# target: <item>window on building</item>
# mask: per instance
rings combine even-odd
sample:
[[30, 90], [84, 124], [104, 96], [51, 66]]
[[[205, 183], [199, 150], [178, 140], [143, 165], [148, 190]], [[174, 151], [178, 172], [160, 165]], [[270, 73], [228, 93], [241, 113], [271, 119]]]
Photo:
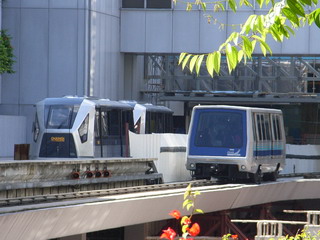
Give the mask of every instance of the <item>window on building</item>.
[[125, 8], [144, 8], [144, 1], [146, 0], [122, 0], [122, 7]]
[[147, 0], [147, 8], [171, 8], [171, 1], [173, 0]]

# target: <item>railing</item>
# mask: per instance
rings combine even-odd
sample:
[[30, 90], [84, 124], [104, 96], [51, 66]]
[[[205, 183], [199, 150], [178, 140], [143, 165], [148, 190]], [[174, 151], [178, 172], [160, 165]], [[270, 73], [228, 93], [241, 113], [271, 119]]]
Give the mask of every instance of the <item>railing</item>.
[[295, 221], [291, 221], [271, 220], [231, 220], [231, 222], [248, 223], [256, 223], [257, 225], [257, 235], [255, 236], [255, 240], [268, 240], [271, 238], [276, 240], [284, 236], [283, 231], [283, 226], [284, 224], [297, 225], [303, 225], [307, 224], [307, 222]]

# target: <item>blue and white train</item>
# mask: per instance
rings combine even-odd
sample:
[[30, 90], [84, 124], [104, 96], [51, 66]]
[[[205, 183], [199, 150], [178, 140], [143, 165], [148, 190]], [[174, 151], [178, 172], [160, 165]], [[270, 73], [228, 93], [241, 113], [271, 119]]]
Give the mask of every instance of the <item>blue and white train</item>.
[[261, 108], [257, 108], [215, 105], [216, 106], [197, 106], [193, 109], [188, 136], [187, 157], [186, 168], [190, 170], [193, 178], [200, 179], [209, 179], [213, 177], [223, 180], [231, 181], [242, 179], [249, 179], [255, 183], [259, 183], [262, 179], [275, 181], [280, 170], [282, 170], [285, 164], [285, 136], [283, 118], [281, 110]]

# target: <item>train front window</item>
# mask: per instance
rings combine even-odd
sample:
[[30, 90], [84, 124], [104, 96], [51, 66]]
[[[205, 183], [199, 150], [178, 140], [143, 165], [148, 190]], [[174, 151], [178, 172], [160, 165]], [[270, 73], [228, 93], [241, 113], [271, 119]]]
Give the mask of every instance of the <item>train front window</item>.
[[215, 111], [213, 112], [203, 112], [199, 114], [199, 121], [197, 127], [197, 134], [195, 140], [195, 145], [199, 147], [211, 147], [234, 148], [241, 148], [243, 145], [243, 121], [241, 113], [229, 112], [221, 112]]
[[46, 121], [47, 129], [68, 129], [72, 128], [73, 123], [77, 114], [79, 107], [63, 105], [54, 105], [47, 107]]

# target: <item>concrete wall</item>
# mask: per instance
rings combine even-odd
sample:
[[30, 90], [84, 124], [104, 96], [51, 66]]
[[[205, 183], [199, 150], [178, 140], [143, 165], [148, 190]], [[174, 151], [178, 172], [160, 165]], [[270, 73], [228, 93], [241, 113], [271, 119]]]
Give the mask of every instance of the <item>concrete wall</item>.
[[[192, 11], [186, 12], [186, 4], [179, 3], [171, 9], [141, 9], [137, 10], [133, 9], [121, 9], [121, 51], [137, 53], [145, 52], [150, 53], [179, 53], [185, 51], [195, 53], [204, 53], [216, 50], [234, 30], [230, 25], [244, 22], [250, 14], [265, 14], [267, 9], [260, 10], [258, 6], [251, 9], [247, 7], [240, 9], [237, 13], [233, 13], [228, 7], [226, 12], [213, 12], [208, 4], [208, 10], [207, 14], [213, 14], [214, 18], [218, 19], [219, 24], [208, 23], [207, 19], [204, 17], [204, 13], [194, 6]], [[274, 54], [320, 54], [320, 45], [315, 43], [320, 36], [320, 30], [315, 26], [311, 27], [307, 26], [296, 31], [296, 35], [289, 40], [285, 40], [283, 43], [276, 43], [271, 38], [270, 45]], [[226, 24], [225, 28], [219, 28], [220, 23]], [[257, 53], [261, 52], [258, 49]]]
[[31, 129], [34, 113], [32, 105], [46, 97], [61, 97], [65, 95], [93, 95], [117, 100], [123, 98], [123, 81], [120, 74], [120, 47], [119, 43], [120, 23], [119, 0], [36, 0], [12, 0], [3, 2], [2, 26], [12, 37], [12, 41], [16, 62], [14, 66], [15, 74], [4, 74], [2, 80], [0, 114], [22, 115], [27, 117], [27, 127], [28, 139], [31, 139]]
[[135, 134], [130, 132], [130, 153], [132, 157], [137, 158], [156, 158], [158, 159], [155, 163], [158, 172], [163, 174], [163, 178], [165, 183], [171, 182], [182, 181], [186, 181], [191, 179], [190, 173], [186, 169], [185, 165], [186, 157], [187, 134]]
[[26, 118], [22, 116], [10, 116], [0, 115], [0, 137], [1, 135], [0, 142], [0, 158], [9, 158], [13, 159], [14, 153], [14, 145], [17, 144], [22, 144], [26, 143]]

